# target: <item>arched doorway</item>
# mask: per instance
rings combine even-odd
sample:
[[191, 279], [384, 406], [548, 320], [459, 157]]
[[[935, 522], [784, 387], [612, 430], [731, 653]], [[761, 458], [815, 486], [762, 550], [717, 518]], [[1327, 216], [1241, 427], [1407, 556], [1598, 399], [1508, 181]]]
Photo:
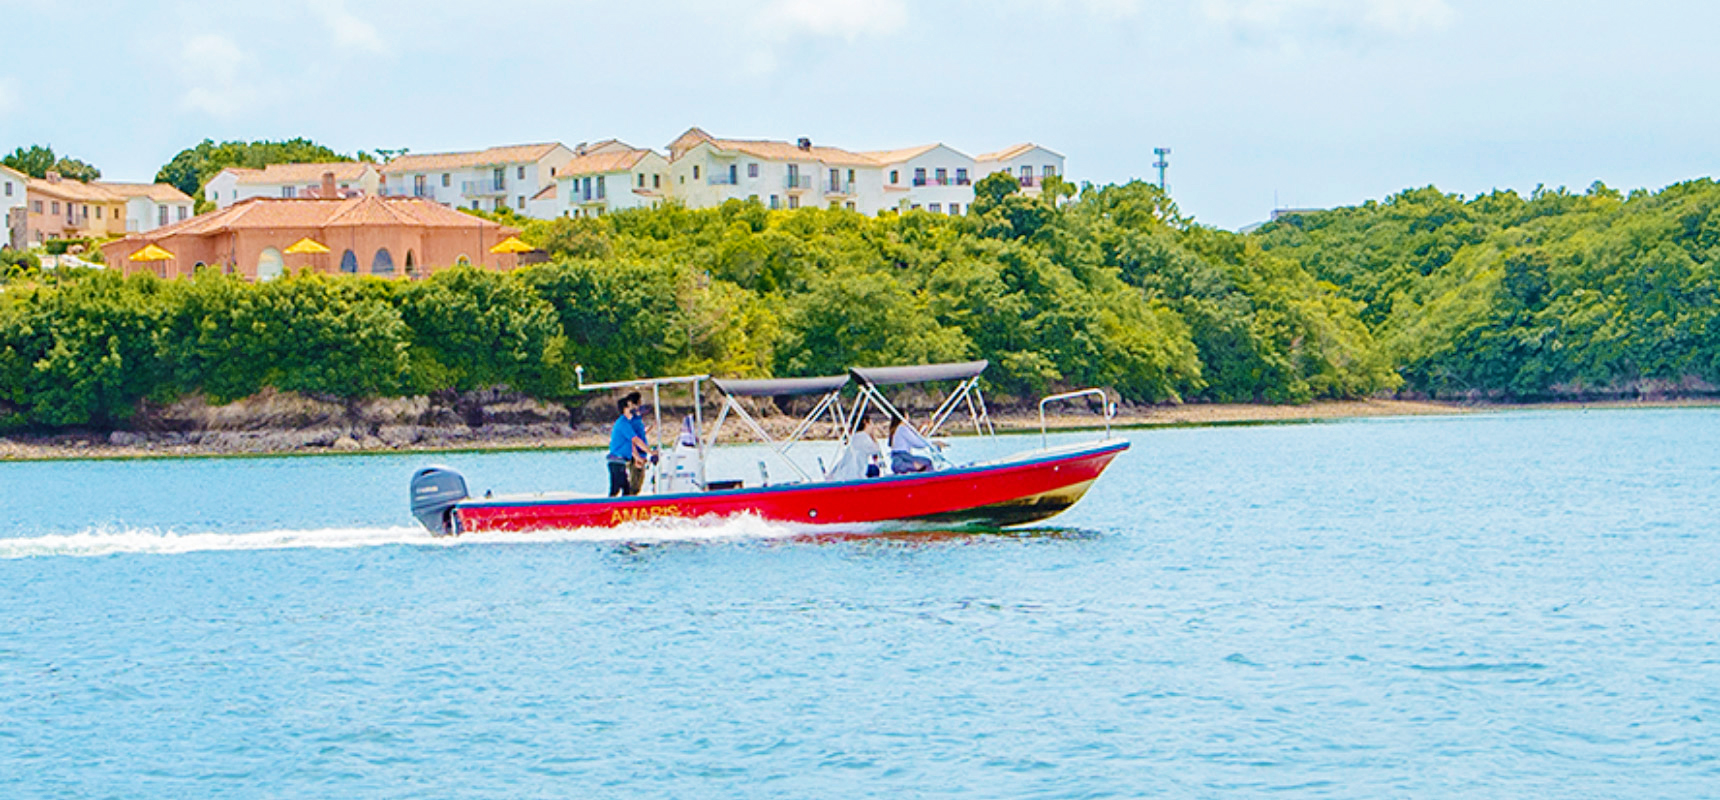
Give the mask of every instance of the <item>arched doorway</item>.
[[455, 261], [455, 265], [461, 267], [467, 267], [471, 266], [471, 262], [468, 256], [464, 254], [460, 254]]
[[386, 248], [380, 248], [376, 252], [373, 258], [371, 268], [373, 274], [391, 274], [394, 270], [394, 263], [391, 255]]
[[416, 263], [414, 251], [408, 250], [405, 258], [404, 267], [405, 274], [410, 277], [416, 275]]
[[279, 278], [283, 273], [283, 258], [279, 250], [271, 247], [264, 249], [259, 257], [255, 278], [259, 281], [267, 281]]
[[346, 249], [342, 255], [339, 268], [342, 273], [347, 273], [356, 274], [358, 271], [358, 263], [355, 252], [350, 249]]

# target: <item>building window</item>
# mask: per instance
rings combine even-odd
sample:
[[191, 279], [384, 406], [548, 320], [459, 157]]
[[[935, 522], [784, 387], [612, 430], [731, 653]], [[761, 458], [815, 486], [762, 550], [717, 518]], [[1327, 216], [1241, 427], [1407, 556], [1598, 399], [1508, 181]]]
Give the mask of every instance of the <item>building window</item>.
[[967, 185], [969, 182], [968, 170], [965, 168], [956, 168], [956, 181], [958, 185]]
[[517, 179], [521, 180], [525, 180], [525, 167], [520, 165], [517, 169]]
[[922, 186], [926, 185], [926, 168], [915, 168], [914, 172], [913, 185], [916, 186]]
[[928, 205], [928, 210], [932, 213], [942, 213], [942, 203], [932, 203]]
[[52, 201], [52, 214], [57, 216], [60, 212], [60, 205], [59, 201]]
[[339, 270], [343, 273], [356, 274], [358, 270], [358, 263], [355, 252], [350, 249], [346, 249], [343, 254], [340, 261]]
[[935, 172], [936, 184], [941, 186], [942, 185], [948, 185], [948, 174], [946, 168], [937, 168]]
[[856, 203], [853, 201], [849, 201], [845, 203], [845, 208], [850, 211], [856, 210]]
[[652, 179], [653, 185], [653, 189], [660, 189], [660, 184], [661, 174], [653, 174]]
[[952, 215], [959, 215], [961, 212], [961, 205], [958, 203], [951, 203], [949, 206], [949, 213]]
[[606, 195], [605, 182], [605, 176], [599, 175], [596, 179], [596, 197], [600, 200], [604, 199]]
[[517, 208], [524, 209], [526, 203], [526, 199], [523, 195], [521, 196], [517, 196], [516, 203]]
[[697, 164], [692, 167], [692, 176], [695, 181], [700, 178], [700, 168]]
[[583, 179], [583, 188], [582, 192], [584, 200], [591, 200], [593, 191], [592, 178], [588, 176]]
[[1044, 177], [1048, 177], [1055, 176], [1057, 173], [1056, 169], [1054, 165], [1046, 165], [1042, 168], [1041, 175]]
[[419, 197], [423, 197], [428, 195], [428, 191], [427, 176], [423, 175], [418, 175], [414, 177], [414, 196]]
[[730, 164], [728, 167], [728, 182], [730, 186], [738, 183], [738, 165]]
[[451, 177], [449, 173], [443, 173], [441, 176], [441, 186], [445, 187], [449, 187], [451, 184]]
[[392, 273], [394, 269], [394, 265], [391, 254], [385, 247], [377, 250], [373, 257], [372, 268], [372, 274], [388, 274]]
[[800, 199], [798, 195], [790, 195], [788, 198], [788, 208], [793, 209], [799, 208], [799, 201]]
[[892, 184], [899, 184], [899, 171], [895, 170], [891, 170], [889, 174], [889, 182]]
[[780, 208], [779, 198], [778, 195], [772, 194], [769, 199], [769, 207], [774, 210]]
[[759, 177], [759, 163], [748, 163], [748, 178], [755, 178]]
[[480, 205], [478, 200], [472, 200], [471, 203], [471, 210], [480, 210]]
[[292, 186], [283, 186], [281, 189], [281, 197], [290, 199], [296, 197], [296, 187]]
[[189, 215], [189, 207], [181, 205], [177, 207], [177, 219], [180, 221], [187, 219]]
[[95, 209], [95, 216], [97, 220], [103, 219], [103, 207], [98, 205]]
[[166, 206], [158, 206], [158, 225], [167, 225], [169, 221], [169, 208]]
[[459, 254], [455, 260], [455, 266], [466, 267], [471, 266], [471, 262], [468, 256], [464, 254]]
[[505, 168], [494, 168], [492, 172], [492, 177], [494, 185], [492, 188], [497, 191], [499, 191], [505, 188]]
[[1020, 177], [1023, 183], [1030, 183], [1033, 176], [1032, 166], [1025, 166], [1020, 167]]
[[9, 197], [14, 195], [13, 182], [7, 181], [4, 186], [4, 195]]
[[753, 194], [748, 196], [748, 202], [751, 203], [755, 203], [755, 204], [759, 202], [759, 195]]
[[645, 188], [646, 178], [645, 173], [639, 173], [637, 176], [637, 187], [642, 189]]
[[41, 214], [43, 213], [43, 202], [39, 200], [31, 202], [34, 213]]

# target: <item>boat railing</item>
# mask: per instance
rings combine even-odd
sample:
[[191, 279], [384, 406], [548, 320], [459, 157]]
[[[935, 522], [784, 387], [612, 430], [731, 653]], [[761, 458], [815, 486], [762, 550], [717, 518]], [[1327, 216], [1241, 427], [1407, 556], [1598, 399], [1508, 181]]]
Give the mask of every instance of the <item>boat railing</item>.
[[1048, 437], [1045, 408], [1049, 403], [1068, 400], [1086, 396], [1096, 396], [1100, 398], [1104, 410], [1105, 430], [1105, 438], [1109, 439], [1111, 435], [1111, 426], [1117, 410], [1115, 402], [1111, 402], [1103, 390], [1096, 388], [1090, 388], [1043, 397], [1039, 404], [1039, 413], [1041, 424], [1042, 448], [1048, 447]]

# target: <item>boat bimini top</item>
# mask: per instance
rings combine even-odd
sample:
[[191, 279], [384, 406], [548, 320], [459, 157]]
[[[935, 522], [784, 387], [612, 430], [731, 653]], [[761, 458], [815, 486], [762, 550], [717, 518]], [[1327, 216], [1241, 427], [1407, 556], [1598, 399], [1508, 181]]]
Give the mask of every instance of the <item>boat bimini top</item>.
[[[846, 447], [859, 421], [874, 407], [891, 418], [907, 418], [884, 394], [881, 387], [956, 381], [956, 385], [945, 394], [920, 433], [927, 438], [936, 436], [958, 409], [965, 409], [976, 434], [996, 435], [979, 382], [990, 362], [978, 361], [909, 366], [851, 367], [846, 374], [814, 377], [763, 379], [712, 378], [709, 374], [585, 384], [582, 369], [575, 367], [580, 391], [649, 387], [659, 439], [664, 435], [659, 400], [663, 386], [689, 385], [693, 396], [692, 431], [703, 430], [700, 384], [709, 379], [723, 398], [722, 409], [709, 434], [696, 440], [698, 451], [697, 484], [705, 487], [704, 456], [715, 445], [726, 421], [732, 415], [755, 436], [778, 453], [805, 482], [817, 480], [788, 453], [823, 420], [832, 425], [834, 438]], [[788, 437], [779, 440], [770, 435], [738, 399], [786, 397], [818, 397], [812, 408]], [[858, 389], [850, 406], [845, 409], [842, 394], [851, 383]], [[1076, 394], [1100, 394], [1100, 390], [1091, 389]], [[1046, 400], [1063, 399], [1061, 395]]]

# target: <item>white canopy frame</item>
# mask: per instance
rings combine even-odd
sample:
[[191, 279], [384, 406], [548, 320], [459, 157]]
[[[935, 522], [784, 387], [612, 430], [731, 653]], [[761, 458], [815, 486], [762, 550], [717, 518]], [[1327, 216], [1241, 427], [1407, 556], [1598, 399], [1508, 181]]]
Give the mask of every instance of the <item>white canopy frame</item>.
[[[942, 374], [924, 378], [890, 375], [891, 383], [922, 383], [940, 379], [959, 378], [959, 382], [942, 400], [931, 415], [925, 429], [919, 432], [928, 439], [937, 435], [958, 409], [965, 409], [977, 435], [995, 437], [996, 431], [979, 384], [981, 374], [987, 365], [985, 361], [960, 365], [933, 365], [922, 369], [944, 373], [957, 372], [962, 373], [946, 377]], [[892, 418], [902, 418], [906, 424], [912, 425], [907, 416], [891, 403], [871, 377], [883, 370], [852, 369], [859, 390], [850, 413], [843, 438], [845, 442], [868, 409], [874, 405]], [[941, 452], [933, 450], [933, 458], [948, 464]]]
[[[701, 383], [710, 378], [709, 374], [639, 379], [588, 384], [584, 381], [582, 365], [576, 365], [575, 370], [578, 389], [582, 391], [596, 391], [627, 388], [650, 388], [657, 442], [657, 450], [661, 453], [664, 449], [664, 434], [660, 398], [662, 387], [686, 384], [691, 385], [695, 431], [702, 430], [702, 412]], [[650, 491], [641, 494], [656, 494], [661, 484], [666, 461], [659, 457], [652, 466]], [[698, 483], [701, 489], [706, 485], [705, 466], [706, 447], [704, 441], [699, 440], [699, 466]]]
[[789, 451], [807, 435], [822, 417], [829, 416], [845, 445], [849, 434], [840, 396], [845, 383], [819, 396], [815, 406], [787, 438], [780, 441], [770, 435], [750, 412], [729, 392], [723, 391], [724, 404], [708, 437], [702, 444], [703, 449], [714, 448], [726, 421], [731, 413], [763, 443], [769, 446], [804, 480], [810, 482], [816, 479], [791, 456]]

